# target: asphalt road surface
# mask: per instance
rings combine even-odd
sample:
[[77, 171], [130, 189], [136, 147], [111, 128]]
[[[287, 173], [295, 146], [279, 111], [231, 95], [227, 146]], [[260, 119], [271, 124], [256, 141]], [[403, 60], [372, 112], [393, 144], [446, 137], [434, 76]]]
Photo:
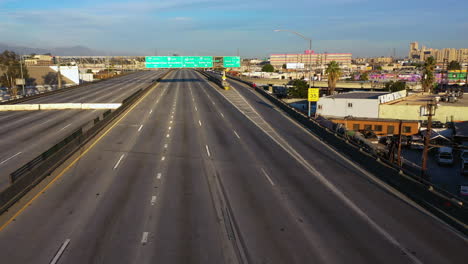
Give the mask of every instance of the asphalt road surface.
[[[352, 164], [284, 116], [281, 112], [243, 85], [235, 82], [233, 90], [225, 91], [216, 88], [193, 70], [179, 70], [172, 73], [133, 108], [86, 153], [59, 177], [57, 181], [20, 214], [0, 231], [0, 255], [3, 263], [296, 263], [464, 263], [468, 258], [467, 239], [376, 181], [374, 177]], [[241, 112], [224, 97], [241, 93], [233, 103], [250, 105], [253, 111]]]
[[[105, 112], [102, 110], [49, 110], [47, 111], [28, 111], [0, 112], [0, 190], [5, 188], [9, 183], [9, 174], [25, 164], [48, 149], [81, 126]], [[139, 89], [150, 85], [153, 79], [160, 77], [165, 71], [146, 71], [131, 74], [107, 80], [61, 93], [56, 94], [24, 102], [27, 103], [120, 103], [124, 99]]]

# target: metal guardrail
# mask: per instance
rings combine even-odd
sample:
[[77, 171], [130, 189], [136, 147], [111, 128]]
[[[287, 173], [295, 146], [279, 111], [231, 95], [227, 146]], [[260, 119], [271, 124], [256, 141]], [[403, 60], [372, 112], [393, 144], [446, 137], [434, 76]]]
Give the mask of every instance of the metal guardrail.
[[329, 145], [333, 147], [377, 177], [407, 196], [421, 206], [466, 235], [468, 235], [468, 202], [438, 187], [405, 169], [397, 166], [379, 156], [368, 153], [361, 148], [352, 144], [344, 137], [327, 129], [297, 110], [259, 88], [253, 87], [252, 83], [230, 76], [228, 77], [232, 79], [247, 84], [271, 102], [283, 110], [297, 121], [307, 128], [314, 134]]
[[[0, 193], [0, 215], [4, 212], [30, 190], [48, 176], [66, 160], [96, 135], [105, 127], [114, 120], [147, 92], [155, 84], [153, 83], [147, 87], [139, 90], [130, 96], [126, 98], [120, 107], [114, 111], [109, 110], [103, 113], [102, 117], [98, 117], [90, 121], [62, 140], [29, 162], [10, 174], [10, 185]], [[168, 75], [172, 71], [168, 71], [162, 78]]]

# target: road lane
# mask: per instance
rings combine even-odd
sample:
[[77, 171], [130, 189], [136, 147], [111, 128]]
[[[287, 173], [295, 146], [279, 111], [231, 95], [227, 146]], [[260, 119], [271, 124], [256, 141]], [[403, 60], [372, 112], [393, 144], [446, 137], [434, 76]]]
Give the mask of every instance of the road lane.
[[[91, 110], [87, 111], [75, 110], [65, 110], [61, 111], [10, 112], [0, 114], [0, 121], [3, 125], [0, 128], [0, 159], [7, 157], [19, 152], [23, 153], [6, 163], [0, 165], [0, 189], [5, 188], [8, 184], [8, 175], [12, 172], [52, 146], [59, 141], [70, 134], [76, 129], [100, 115], [105, 111], [101, 110]], [[46, 97], [35, 99], [36, 103], [65, 102], [120, 102], [138, 89], [143, 88], [151, 84], [152, 80], [162, 75], [165, 71], [157, 71], [153, 72], [141, 72], [109, 80], [96, 84], [87, 86], [59, 94], [57, 94]], [[120, 91], [121, 87], [125, 90]]]

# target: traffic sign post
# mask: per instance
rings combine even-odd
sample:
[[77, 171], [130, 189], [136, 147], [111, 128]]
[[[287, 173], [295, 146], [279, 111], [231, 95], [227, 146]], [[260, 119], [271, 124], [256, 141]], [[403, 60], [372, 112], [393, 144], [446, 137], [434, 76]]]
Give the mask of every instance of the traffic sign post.
[[311, 117], [311, 102], [317, 102], [319, 99], [319, 88], [309, 88], [308, 91], [308, 116]]

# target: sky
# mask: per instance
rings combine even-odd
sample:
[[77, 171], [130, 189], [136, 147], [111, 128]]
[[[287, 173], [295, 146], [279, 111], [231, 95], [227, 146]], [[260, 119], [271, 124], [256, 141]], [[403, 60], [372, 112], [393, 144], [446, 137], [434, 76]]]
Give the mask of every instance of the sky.
[[234, 1], [220, 0], [81, 0], [76, 1], [58, 0], [0, 0], [0, 43], [40, 48], [66, 47], [80, 45], [107, 53], [151, 55], [171, 55], [175, 53], [182, 55], [236, 55], [238, 50], [241, 56], [263, 58], [274, 53], [293, 53], [302, 52], [308, 48], [309, 42], [289, 32], [273, 32], [276, 28], [296, 31], [312, 39], [312, 49], [318, 52], [352, 52], [354, 57], [390, 56], [395, 48], [397, 56], [407, 55], [409, 43], [415, 41], [433, 48], [468, 48], [468, 0], [391, 0], [238, 0]]

